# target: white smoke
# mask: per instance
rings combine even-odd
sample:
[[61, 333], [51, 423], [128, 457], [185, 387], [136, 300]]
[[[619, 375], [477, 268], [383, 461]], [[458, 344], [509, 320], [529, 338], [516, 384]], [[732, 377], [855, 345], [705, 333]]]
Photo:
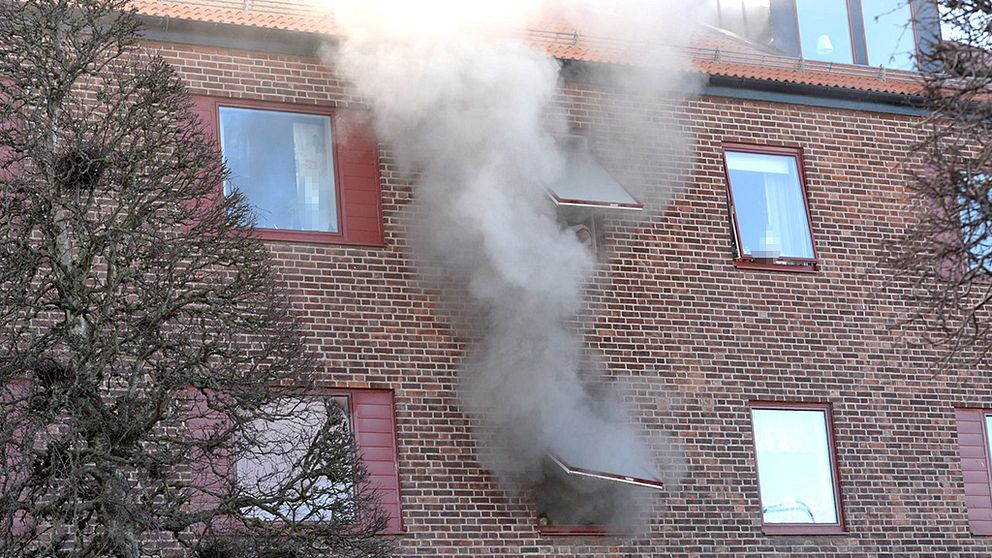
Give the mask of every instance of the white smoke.
[[624, 170], [635, 191], [657, 211], [672, 194], [676, 177], [654, 178], [626, 156], [654, 148], [654, 156], [679, 157], [687, 142], [672, 124], [679, 97], [687, 90], [681, 48], [693, 27], [683, 3], [646, 0], [473, 2], [466, 0], [343, 0], [332, 4], [340, 42], [329, 52], [329, 61], [371, 107], [377, 132], [402, 169], [414, 177], [414, 202], [409, 209], [417, 228], [413, 249], [425, 269], [439, 269], [446, 292], [474, 313], [468, 336], [478, 339], [463, 366], [464, 405], [481, 420], [480, 436], [487, 465], [508, 480], [541, 483], [548, 452], [564, 454], [599, 463], [650, 463], [650, 453], [641, 436], [615, 402], [589, 394], [601, 374], [584, 355], [582, 334], [575, 329], [576, 317], [584, 308], [583, 292], [596, 268], [596, 255], [560, 224], [546, 191], [561, 174], [564, 161], [558, 140], [571, 131], [561, 104], [561, 64], [526, 39], [527, 31], [549, 21], [568, 24], [582, 34], [612, 42], [633, 65], [605, 68], [595, 79], [607, 79], [616, 95], [603, 110], [608, 114], [603, 130], [578, 130], [611, 142], [602, 150], [605, 161]]

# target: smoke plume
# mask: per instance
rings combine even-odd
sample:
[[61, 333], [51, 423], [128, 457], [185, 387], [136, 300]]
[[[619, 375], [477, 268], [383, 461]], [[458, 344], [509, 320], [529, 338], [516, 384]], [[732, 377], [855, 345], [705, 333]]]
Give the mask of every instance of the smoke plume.
[[[600, 162], [624, 176], [622, 182], [656, 214], [674, 193], [687, 144], [674, 119], [679, 100], [691, 87], [679, 49], [693, 28], [682, 3], [647, 0], [574, 0], [474, 2], [462, 0], [343, 0], [332, 5], [340, 41], [328, 51], [329, 62], [371, 108], [379, 138], [414, 181], [414, 201], [408, 209], [417, 231], [411, 236], [416, 259], [451, 305], [469, 311], [473, 319], [458, 321], [473, 344], [461, 370], [463, 405], [480, 420], [479, 438], [484, 464], [514, 486], [549, 488], [537, 496], [559, 522], [586, 521], [583, 501], [595, 501], [595, 514], [616, 515], [617, 499], [604, 498], [602, 488], [549, 475], [548, 454], [605, 466], [650, 467], [653, 462], [644, 434], [636, 429], [616, 398], [598, 388], [603, 371], [584, 350], [577, 318], [584, 309], [583, 293], [597, 269], [597, 255], [560, 222], [546, 191], [561, 176], [565, 162], [561, 138], [576, 133], [590, 137]], [[550, 21], [615, 46], [631, 65], [583, 69], [582, 81], [608, 83], [601, 118], [570, 125], [563, 108], [562, 64], [528, 41], [528, 31]], [[667, 156], [670, 174], [660, 177], [642, 162]]]

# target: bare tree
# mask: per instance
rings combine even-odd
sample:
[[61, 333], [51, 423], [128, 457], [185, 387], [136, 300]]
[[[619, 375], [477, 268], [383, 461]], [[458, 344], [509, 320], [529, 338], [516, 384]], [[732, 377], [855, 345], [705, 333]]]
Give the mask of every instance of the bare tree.
[[943, 362], [987, 362], [992, 354], [992, 101], [992, 3], [978, 0], [939, 0], [944, 39], [938, 43], [924, 45], [924, 96], [932, 113], [921, 123], [921, 139], [915, 151], [917, 170], [911, 185], [917, 208], [916, 217], [893, 262], [895, 268], [912, 282], [911, 296], [915, 304], [913, 320], [923, 324], [937, 346], [943, 350]]
[[125, 0], [0, 0], [0, 402], [0, 555], [7, 557], [129, 557], [180, 554], [206, 556], [385, 556], [389, 546], [378, 536], [386, 521], [367, 483], [344, 413], [333, 400], [314, 397], [313, 366], [264, 247], [251, 233], [251, 210], [241, 195], [217, 195], [226, 170], [191, 110], [191, 100], [173, 68], [139, 46], [139, 21]]

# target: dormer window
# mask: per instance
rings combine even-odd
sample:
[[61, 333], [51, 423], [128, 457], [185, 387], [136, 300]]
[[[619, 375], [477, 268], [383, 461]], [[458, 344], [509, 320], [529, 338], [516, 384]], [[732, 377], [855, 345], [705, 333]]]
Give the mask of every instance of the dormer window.
[[931, 0], [710, 0], [715, 3], [718, 26], [756, 44], [769, 47], [784, 54], [821, 62], [864, 65], [905, 70], [917, 69], [917, 56], [921, 45], [938, 41], [940, 32], [935, 3]]

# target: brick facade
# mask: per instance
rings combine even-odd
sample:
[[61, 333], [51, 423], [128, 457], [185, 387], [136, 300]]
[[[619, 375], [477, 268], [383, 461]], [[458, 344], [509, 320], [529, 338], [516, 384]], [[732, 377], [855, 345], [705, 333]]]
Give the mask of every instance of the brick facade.
[[[400, 556], [586, 556], [990, 556], [992, 539], [970, 534], [955, 423], [955, 407], [992, 408], [992, 382], [979, 369], [934, 375], [929, 367], [934, 358], [911, 331], [895, 327], [905, 310], [899, 285], [890, 283], [881, 263], [909, 220], [903, 161], [918, 133], [913, 117], [716, 97], [690, 99], [679, 119], [694, 137], [696, 161], [688, 184], [664, 213], [632, 225], [606, 222], [609, 257], [590, 287], [583, 331], [609, 370], [608, 379], [624, 385], [636, 419], [646, 430], [665, 434], [681, 456], [682, 478], [655, 496], [645, 533], [629, 537], [556, 537], [539, 535], [532, 496], [507, 493], [479, 463], [472, 436], [473, 421], [459, 409], [456, 372], [465, 346], [435, 309], [437, 297], [419, 281], [408, 257], [403, 209], [415, 194], [383, 146], [380, 156], [385, 247], [370, 247], [274, 242], [271, 248], [325, 370], [328, 386], [394, 390], [404, 535], [397, 537]], [[832, 404], [843, 508], [849, 533], [829, 536], [772, 536], [762, 534], [749, 401], [794, 401]], [[725, 142], [802, 148], [813, 231], [820, 260], [819, 272], [808, 274], [735, 269], [721, 146]], [[154, 43], [197, 94], [355, 108], [357, 99], [319, 60], [287, 55]], [[577, 119], [598, 117], [609, 92], [592, 85], [569, 83], [561, 103]]]

